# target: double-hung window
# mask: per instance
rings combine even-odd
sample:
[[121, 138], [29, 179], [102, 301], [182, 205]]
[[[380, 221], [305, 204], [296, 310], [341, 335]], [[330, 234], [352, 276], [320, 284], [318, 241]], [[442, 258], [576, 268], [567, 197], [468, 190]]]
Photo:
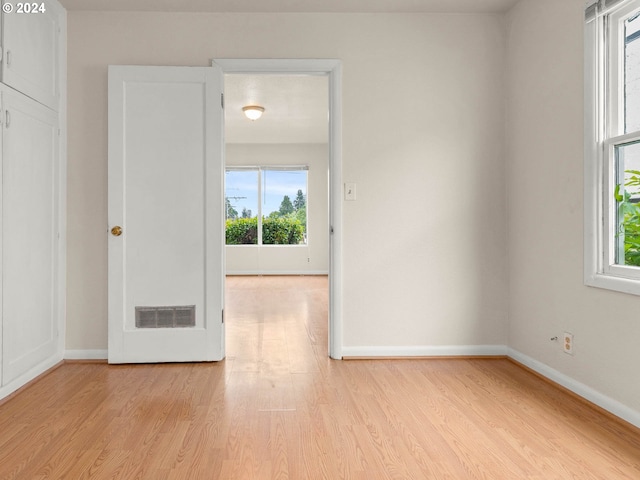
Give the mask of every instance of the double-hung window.
[[585, 284], [617, 290], [640, 295], [640, 0], [600, 0], [586, 8], [585, 49], [585, 225]]

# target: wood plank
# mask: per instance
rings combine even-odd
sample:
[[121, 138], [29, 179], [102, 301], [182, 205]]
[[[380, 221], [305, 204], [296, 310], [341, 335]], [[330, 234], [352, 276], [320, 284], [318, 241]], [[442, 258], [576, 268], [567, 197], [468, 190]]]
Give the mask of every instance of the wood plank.
[[175, 480], [210, 479], [338, 479], [361, 480], [425, 478], [452, 479], [640, 479], [640, 430], [616, 420], [506, 359], [405, 359], [334, 361], [327, 357], [327, 277], [229, 277], [227, 284], [228, 359], [219, 363], [109, 366], [103, 363], [68, 363], [49, 373], [0, 406], [0, 479], [75, 479], [146, 478]]

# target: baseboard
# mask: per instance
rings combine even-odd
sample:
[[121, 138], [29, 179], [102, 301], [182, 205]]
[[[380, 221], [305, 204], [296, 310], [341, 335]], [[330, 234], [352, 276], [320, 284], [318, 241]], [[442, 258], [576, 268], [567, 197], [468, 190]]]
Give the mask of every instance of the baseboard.
[[64, 354], [64, 360], [106, 360], [108, 357], [108, 352], [105, 348], [105, 350], [66, 350]]
[[324, 270], [298, 271], [290, 270], [282, 271], [270, 270], [248, 271], [239, 271], [227, 270], [224, 275], [231, 276], [275, 276], [279, 275], [286, 276], [306, 276], [316, 276], [321, 275], [323, 276], [328, 275], [328, 271]]
[[508, 357], [557, 384], [621, 419], [639, 428], [640, 428], [640, 412], [637, 411], [599, 392], [552, 368], [547, 365], [532, 358], [513, 349], [508, 348]]
[[424, 357], [480, 357], [503, 356], [511, 359], [547, 379], [565, 388], [578, 396], [636, 427], [640, 429], [640, 412], [635, 410], [552, 368], [545, 364], [504, 345], [464, 345], [462, 346], [403, 346], [398, 347], [376, 346], [343, 347], [342, 352], [344, 360], [369, 358], [374, 359]]
[[[640, 412], [633, 409], [554, 369], [543, 363], [504, 345], [456, 345], [452, 346], [401, 346], [397, 347], [383, 346], [368, 346], [342, 347], [343, 359], [401, 357], [405, 358], [416, 357], [506, 356], [610, 413], [640, 429]], [[0, 388], [0, 398], [7, 396], [32, 379], [36, 377], [55, 365], [59, 360], [53, 359], [37, 367], [4, 387]], [[107, 350], [65, 350], [64, 360], [103, 360], [108, 358]]]
[[45, 375], [50, 371], [56, 368], [62, 364], [62, 359], [57, 355], [44, 361], [0, 388], [0, 401], [5, 401], [21, 389], [25, 388], [40, 377]]
[[453, 357], [476, 356], [507, 356], [507, 347], [503, 345], [455, 345], [451, 346], [401, 346], [397, 347], [381, 346], [342, 347], [342, 359], [363, 358], [370, 358], [409, 357]]

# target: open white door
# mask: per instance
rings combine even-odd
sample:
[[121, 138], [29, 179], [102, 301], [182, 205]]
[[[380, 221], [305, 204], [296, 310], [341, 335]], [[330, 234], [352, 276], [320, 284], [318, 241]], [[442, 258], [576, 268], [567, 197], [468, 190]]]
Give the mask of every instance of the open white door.
[[108, 355], [109, 363], [135, 363], [221, 360], [224, 356], [223, 300], [224, 296], [223, 151], [222, 72], [216, 67], [175, 67], [109, 66], [109, 125], [108, 194], [109, 338]]

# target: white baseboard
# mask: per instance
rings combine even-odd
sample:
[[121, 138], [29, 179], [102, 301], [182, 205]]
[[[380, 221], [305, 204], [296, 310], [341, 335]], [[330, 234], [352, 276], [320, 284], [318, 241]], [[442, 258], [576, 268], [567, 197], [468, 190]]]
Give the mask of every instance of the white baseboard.
[[343, 358], [408, 357], [444, 357], [467, 356], [507, 356], [527, 367], [546, 378], [631, 424], [640, 428], [640, 412], [635, 410], [552, 368], [545, 364], [504, 345], [464, 345], [462, 346], [403, 346], [395, 347], [381, 346], [371, 346], [343, 347], [342, 352]]
[[514, 360], [585, 399], [633, 425], [640, 428], [640, 412], [637, 411], [601, 393], [550, 367], [545, 364], [534, 359], [513, 349], [508, 348], [508, 356]]
[[[451, 346], [401, 346], [397, 347], [381, 346], [368, 346], [342, 347], [342, 357], [409, 357], [444, 357], [467, 356], [507, 356], [585, 399], [633, 425], [640, 428], [640, 412], [633, 409], [556, 370], [541, 362], [504, 345], [455, 345]], [[5, 397], [33, 378], [55, 365], [59, 360], [54, 359], [39, 366], [4, 387], [0, 388], [0, 398]], [[103, 360], [108, 358], [107, 350], [65, 350], [64, 359], [73, 360]]]
[[328, 275], [328, 271], [324, 270], [298, 271], [289, 270], [277, 271], [273, 270], [247, 271], [237, 271], [227, 270], [224, 275], [231, 276], [275, 276], [280, 275], [285, 276], [289, 276], [293, 275], [298, 276], [302, 276], [307, 275], [311, 276], [320, 275]]
[[50, 369], [54, 367], [62, 361], [59, 355], [55, 355], [39, 364], [10, 382], [0, 388], [0, 399], [5, 398], [30, 382]]
[[452, 346], [400, 346], [396, 347], [380, 346], [348, 347], [342, 347], [342, 357], [348, 357], [436, 357], [459, 356], [507, 356], [507, 347], [503, 345], [454, 345]]
[[108, 352], [105, 348], [105, 350], [66, 350], [64, 354], [64, 360], [106, 360], [108, 357]]

